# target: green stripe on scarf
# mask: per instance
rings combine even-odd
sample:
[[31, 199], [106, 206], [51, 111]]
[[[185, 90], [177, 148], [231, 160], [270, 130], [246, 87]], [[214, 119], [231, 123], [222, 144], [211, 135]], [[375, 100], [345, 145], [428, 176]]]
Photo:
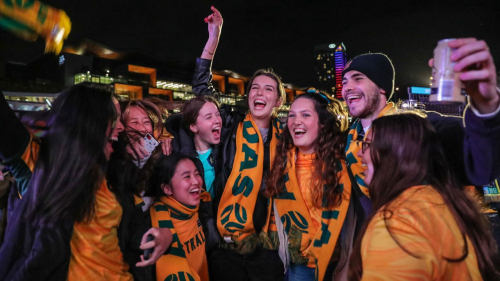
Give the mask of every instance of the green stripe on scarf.
[[[363, 173], [366, 168], [361, 165], [361, 160], [358, 156], [358, 153], [361, 148], [361, 143], [358, 139], [359, 134], [363, 132], [363, 126], [360, 119], [356, 119], [351, 126], [348, 134], [346, 148], [345, 147], [346, 156], [346, 160], [357, 182], [359, 187], [364, 194], [369, 197], [369, 191], [367, 186], [364, 180], [364, 175]], [[395, 110], [394, 103], [389, 102], [382, 110], [377, 117], [384, 116], [391, 113]], [[365, 132], [365, 136], [369, 133], [367, 132], [369, 131]]]

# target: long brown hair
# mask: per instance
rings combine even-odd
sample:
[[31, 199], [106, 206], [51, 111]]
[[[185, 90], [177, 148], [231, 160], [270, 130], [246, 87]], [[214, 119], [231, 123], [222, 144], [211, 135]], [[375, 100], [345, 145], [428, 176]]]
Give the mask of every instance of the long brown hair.
[[78, 222], [87, 222], [92, 219], [95, 214], [96, 202], [95, 194], [105, 180], [107, 161], [104, 151], [106, 144], [111, 136], [107, 134], [108, 127], [112, 127], [118, 116], [112, 99], [113, 94], [109, 87], [95, 85], [87, 83], [83, 83], [71, 87], [61, 93], [55, 101], [47, 119], [47, 131], [41, 140], [41, 146], [38, 160], [35, 166], [29, 185], [27, 199], [29, 203], [27, 213], [23, 215], [37, 227], [46, 226], [53, 226], [69, 220], [74, 220]]
[[[344, 158], [344, 152], [346, 137], [346, 131], [348, 126], [347, 113], [340, 102], [329, 98], [323, 92], [322, 94], [307, 92], [297, 97], [294, 102], [298, 102], [301, 99], [307, 99], [311, 100], [318, 115], [318, 119], [320, 129], [314, 145], [316, 157], [313, 162], [315, 169], [315, 177], [322, 180], [323, 185], [312, 187], [311, 191], [312, 201], [315, 207], [319, 208], [335, 206], [341, 203], [342, 191], [338, 186], [337, 171], [336, 169], [338, 160]], [[269, 197], [275, 196], [282, 192], [285, 188], [284, 183], [284, 175], [290, 150], [294, 148], [293, 141], [288, 126], [285, 126], [280, 140], [277, 145], [274, 163], [266, 183], [265, 195]]]
[[[374, 168], [374, 174], [370, 185], [370, 195], [373, 201], [373, 209], [378, 211], [372, 213], [366, 221], [359, 235], [350, 260], [349, 280], [359, 280], [362, 275], [361, 244], [363, 236], [370, 221], [377, 214], [389, 214], [383, 217], [387, 228], [390, 233], [388, 225], [392, 212], [387, 206], [408, 188], [425, 183], [432, 186], [442, 197], [453, 216], [464, 239], [464, 248], [463, 255], [459, 257], [442, 257], [449, 262], [461, 262], [467, 257], [468, 253], [466, 237], [470, 239], [474, 247], [480, 271], [484, 280], [496, 280], [500, 277], [497, 268], [497, 248], [489, 230], [488, 225], [475, 203], [458, 183], [447, 163], [436, 132], [428, 121], [414, 114], [399, 114], [379, 118], [372, 122], [373, 139], [370, 148], [370, 154]], [[391, 235], [396, 243], [407, 253], [418, 258], [415, 254], [410, 252], [397, 242], [395, 237]]]

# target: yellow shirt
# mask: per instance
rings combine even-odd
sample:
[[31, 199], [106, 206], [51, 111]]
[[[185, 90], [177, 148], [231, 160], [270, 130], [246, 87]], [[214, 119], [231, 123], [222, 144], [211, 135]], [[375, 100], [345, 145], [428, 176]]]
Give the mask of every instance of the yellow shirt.
[[124, 262], [122, 253], [118, 244], [117, 229], [120, 223], [122, 214], [122, 208], [112, 192], [108, 188], [106, 182], [103, 183], [95, 195], [96, 198], [95, 215], [90, 222], [75, 223], [73, 235], [70, 243], [72, 252], [69, 269], [68, 280], [133, 280], [132, 276], [128, 271], [128, 265]]
[[[467, 237], [468, 255], [462, 262], [448, 262], [445, 258], [457, 259], [463, 255], [464, 240], [453, 216], [439, 193], [430, 186], [415, 186], [406, 190], [390, 204], [387, 209], [392, 211], [392, 215], [385, 222], [380, 210], [370, 222], [362, 241], [361, 252], [363, 267], [362, 280], [482, 280], [472, 242]], [[403, 250], [401, 246], [414, 255], [419, 257], [414, 257]], [[394, 239], [398, 240], [399, 246]]]

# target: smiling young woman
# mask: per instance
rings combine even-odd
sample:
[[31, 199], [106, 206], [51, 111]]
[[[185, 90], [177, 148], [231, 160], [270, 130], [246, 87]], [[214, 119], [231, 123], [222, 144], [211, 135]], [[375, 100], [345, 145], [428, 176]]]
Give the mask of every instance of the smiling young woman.
[[152, 189], [156, 190], [155, 204], [150, 208], [152, 226], [169, 229], [172, 233], [174, 238], [171, 246], [156, 263], [156, 280], [209, 280], [207, 260], [205, 251], [207, 242], [204, 228], [199, 222], [199, 214], [200, 202], [210, 201], [210, 195], [202, 189], [203, 185], [203, 179], [198, 170], [199, 160], [193, 157], [177, 153], [166, 156], [162, 156], [155, 165], [150, 184]]
[[[283, 280], [283, 266], [276, 249], [277, 236], [274, 221], [270, 219], [271, 205], [261, 192], [265, 186], [265, 179], [271, 168], [276, 146], [281, 129], [281, 123], [273, 113], [285, 98], [285, 91], [280, 78], [272, 70], [258, 70], [249, 81], [247, 88], [247, 112], [232, 111], [231, 106], [223, 105], [219, 108], [223, 124], [218, 152], [214, 154], [215, 160], [221, 171], [217, 176], [213, 185], [215, 221], [221, 238], [220, 246], [209, 254], [211, 277], [217, 280]], [[223, 21], [220, 12], [212, 7], [214, 13], [205, 19], [208, 25], [209, 37], [201, 56], [197, 61], [193, 81], [193, 92], [198, 96], [219, 96], [211, 84], [211, 65], [219, 39]]]
[[182, 114], [171, 115], [167, 120], [166, 125], [167, 131], [174, 136], [172, 143], [173, 153], [181, 153], [199, 158], [202, 164], [199, 168], [203, 175], [205, 182], [205, 188], [213, 197], [213, 190], [212, 185], [216, 174], [220, 172], [220, 164], [216, 162], [217, 145], [221, 142], [222, 121], [219, 110], [219, 103], [212, 96], [199, 96], [188, 101], [184, 106]]
[[63, 280], [100, 279], [99, 274], [104, 274], [111, 280], [132, 280], [120, 250], [116, 230], [122, 217], [122, 208], [105, 179], [106, 166], [110, 155], [113, 151], [111, 143], [115, 141], [123, 126], [119, 119], [119, 111], [118, 103], [109, 89], [83, 83], [74, 86], [62, 92], [55, 101], [47, 119], [47, 131], [39, 141], [18, 120], [0, 92], [0, 121], [8, 127], [0, 138], [0, 158], [12, 171], [17, 181], [20, 199], [14, 208], [15, 218], [9, 222], [6, 234], [6, 241], [0, 251], [0, 280]]
[[[352, 210], [351, 184], [343, 156], [345, 144], [347, 124], [347, 115], [339, 101], [330, 99], [326, 94], [312, 90], [297, 97], [291, 105], [286, 126], [281, 136], [273, 166], [266, 184], [266, 195], [274, 199], [275, 205], [274, 213], [276, 222], [283, 222], [280, 234], [280, 245], [285, 245], [283, 257], [287, 249], [291, 259], [284, 259], [285, 266], [290, 269], [288, 276], [289, 280], [330, 280], [334, 277], [346, 276], [345, 266], [349, 252], [348, 239], [354, 234], [348, 233], [341, 238], [340, 231], [346, 227], [353, 229]], [[335, 213], [335, 219], [330, 218]]]

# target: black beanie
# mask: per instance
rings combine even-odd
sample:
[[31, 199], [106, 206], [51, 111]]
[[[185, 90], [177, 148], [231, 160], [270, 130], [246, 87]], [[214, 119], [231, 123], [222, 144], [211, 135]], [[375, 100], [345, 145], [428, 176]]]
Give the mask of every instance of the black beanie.
[[393, 65], [391, 61], [385, 54], [379, 53], [368, 53], [357, 56], [347, 63], [347, 67], [342, 71], [342, 78], [348, 72], [354, 70], [361, 72], [365, 75], [371, 80], [380, 88], [386, 91], [387, 100], [391, 99], [394, 89], [394, 82], [395, 76], [394, 69]]

